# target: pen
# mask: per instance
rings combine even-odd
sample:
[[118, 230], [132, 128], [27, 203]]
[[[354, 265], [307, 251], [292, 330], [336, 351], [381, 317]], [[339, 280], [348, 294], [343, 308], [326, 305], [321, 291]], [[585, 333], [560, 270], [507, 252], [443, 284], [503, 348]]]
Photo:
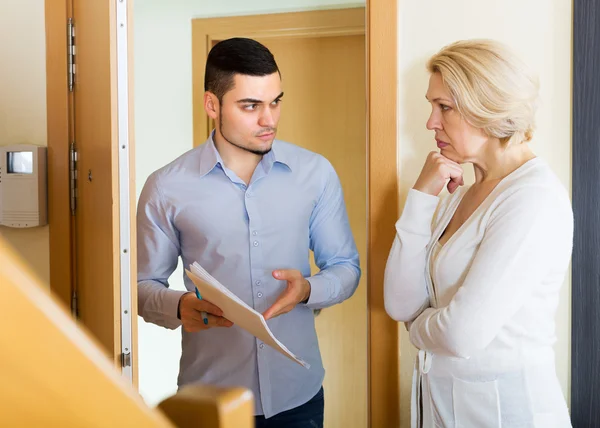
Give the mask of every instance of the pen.
[[[202, 311], [201, 314], [204, 324], [207, 325], [208, 323], [207, 313], [204, 311]], [[198, 299], [201, 300], [202, 300], [202, 298], [199, 291], [197, 287], [195, 287], [195, 293]]]

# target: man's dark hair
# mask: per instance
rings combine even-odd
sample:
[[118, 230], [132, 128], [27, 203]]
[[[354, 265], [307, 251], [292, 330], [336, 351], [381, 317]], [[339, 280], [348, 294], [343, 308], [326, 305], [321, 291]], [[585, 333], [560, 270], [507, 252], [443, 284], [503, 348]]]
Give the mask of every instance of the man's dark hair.
[[272, 74], [279, 71], [273, 55], [265, 46], [254, 40], [246, 38], [231, 38], [217, 43], [209, 52], [206, 65], [204, 86], [206, 91], [213, 92], [221, 103], [223, 96], [234, 86], [234, 75], [239, 74], [254, 76], [264, 76]]

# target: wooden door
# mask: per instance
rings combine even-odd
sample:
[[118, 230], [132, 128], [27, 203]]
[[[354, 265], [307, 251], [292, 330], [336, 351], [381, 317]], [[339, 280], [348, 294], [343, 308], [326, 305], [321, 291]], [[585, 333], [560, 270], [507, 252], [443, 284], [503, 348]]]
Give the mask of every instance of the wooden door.
[[[316, 316], [316, 326], [326, 374], [324, 383], [325, 395], [325, 426], [329, 428], [367, 427], [367, 344], [366, 229], [367, 199], [366, 188], [366, 146], [365, 51], [365, 39], [363, 35], [351, 36], [274, 39], [259, 40], [273, 52], [282, 73], [285, 96], [279, 128], [278, 137], [323, 155], [332, 163], [340, 178], [352, 230], [359, 251], [363, 273], [359, 286], [353, 297], [339, 305], [322, 310]], [[319, 272], [313, 262], [313, 273]]]
[[[332, 163], [340, 178], [352, 229], [360, 255], [363, 275], [355, 295], [347, 301], [316, 314], [317, 331], [326, 374], [324, 383], [325, 395], [325, 427], [330, 428], [347, 427], [360, 428], [368, 426], [368, 328], [366, 256], [367, 234], [367, 192], [366, 71], [364, 8], [342, 10], [271, 15], [266, 19], [276, 28], [287, 25], [300, 31], [295, 35], [283, 31], [278, 35], [249, 34], [248, 27], [257, 17], [236, 17], [194, 21], [194, 28], [200, 28], [204, 24], [230, 32], [230, 36], [245, 34], [258, 40], [271, 50], [281, 71], [285, 96], [278, 133], [279, 138], [323, 155]], [[303, 17], [308, 21], [337, 25], [338, 29], [327, 31], [327, 24], [314, 32], [302, 27], [299, 21]], [[201, 134], [195, 129], [196, 143], [203, 143], [214, 124], [205, 119], [197, 122], [206, 126]], [[194, 64], [199, 68], [204, 66], [206, 52], [194, 47]], [[194, 40], [197, 46], [205, 43], [205, 37], [195, 33]], [[210, 38], [210, 46], [227, 37], [218, 37]], [[203, 75], [194, 71], [194, 78], [199, 85]], [[194, 111], [201, 113], [202, 104], [194, 104]], [[313, 273], [318, 270], [312, 261]]]
[[111, 357], [118, 358], [120, 345], [119, 290], [118, 215], [117, 159], [116, 110], [113, 105], [115, 94], [115, 74], [111, 62], [111, 21], [114, 17], [114, 11], [108, 1], [92, 2], [84, 0], [74, 0], [75, 43], [77, 48], [76, 61], [76, 79], [74, 91], [75, 131], [78, 176], [76, 217], [76, 252], [78, 307], [79, 318], [96, 335]]
[[[50, 247], [57, 252], [51, 260], [51, 287], [72, 310], [77, 319], [93, 334], [117, 367], [123, 366], [123, 372], [135, 381], [135, 350], [136, 314], [135, 257], [134, 234], [132, 230], [135, 203], [131, 196], [133, 188], [133, 139], [128, 130], [131, 116], [128, 59], [132, 54], [127, 42], [130, 33], [131, 3], [125, 0], [55, 0], [47, 2], [46, 11], [48, 63], [48, 111], [55, 121], [48, 126], [49, 168], [51, 190], [50, 223]], [[68, 65], [72, 61], [75, 65], [73, 84], [69, 88]], [[76, 163], [69, 163], [71, 145], [76, 151]], [[72, 167], [76, 168], [76, 180], [72, 181], [67, 170]], [[70, 194], [69, 189], [76, 185], [76, 193]]]
[[[236, 36], [242, 36], [271, 41], [287, 37], [302, 38], [366, 35], [367, 55], [365, 67], [367, 71], [366, 107], [368, 136], [366, 140], [368, 199], [366, 207], [368, 213], [367, 258], [362, 257], [363, 280], [367, 290], [367, 347], [368, 353], [366, 374], [368, 381], [368, 427], [396, 427], [399, 423], [398, 333], [397, 324], [386, 314], [383, 299], [383, 274], [388, 253], [394, 238], [394, 225], [399, 215], [398, 204], [396, 129], [397, 115], [396, 103], [397, 75], [397, 17], [396, 4], [366, 0], [366, 8], [339, 9], [319, 11], [192, 20], [193, 107], [194, 127], [194, 145], [204, 143], [209, 131], [209, 122], [203, 108], [203, 82], [206, 57], [213, 41]], [[358, 399], [351, 397], [345, 408], [362, 404]], [[286, 92], [286, 109], [292, 104]], [[284, 80], [289, 72], [284, 70]], [[346, 376], [358, 376], [355, 372]], [[290, 115], [288, 110], [283, 118]], [[352, 300], [343, 304], [351, 305]], [[352, 203], [347, 199], [349, 208]], [[323, 311], [323, 320], [327, 311]]]

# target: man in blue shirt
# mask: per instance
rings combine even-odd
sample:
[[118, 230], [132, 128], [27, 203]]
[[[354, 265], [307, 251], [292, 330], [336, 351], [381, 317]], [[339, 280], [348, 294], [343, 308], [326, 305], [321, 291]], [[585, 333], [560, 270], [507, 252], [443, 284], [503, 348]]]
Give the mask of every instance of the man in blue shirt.
[[[255, 40], [236, 38], [217, 43], [209, 53], [206, 66], [204, 108], [217, 125], [208, 140], [152, 174], [145, 183], [138, 205], [138, 302], [140, 315], [147, 321], [173, 330], [183, 324], [179, 386], [197, 382], [226, 386], [245, 386], [254, 392], [256, 427], [314, 428], [323, 426], [323, 368], [316, 335], [313, 310], [329, 307], [351, 297], [360, 281], [359, 258], [349, 224], [340, 182], [332, 165], [321, 155], [275, 139], [283, 94], [280, 72], [270, 51]], [[276, 337], [288, 348], [311, 365], [309, 370], [291, 361], [223, 317], [219, 308], [195, 297], [193, 283], [184, 275], [187, 292], [168, 289], [168, 279], [177, 266], [179, 256], [186, 268], [195, 261], [250, 306], [263, 314]], [[313, 250], [319, 272], [311, 276], [308, 250]], [[203, 322], [201, 311], [208, 312], [208, 325]]]

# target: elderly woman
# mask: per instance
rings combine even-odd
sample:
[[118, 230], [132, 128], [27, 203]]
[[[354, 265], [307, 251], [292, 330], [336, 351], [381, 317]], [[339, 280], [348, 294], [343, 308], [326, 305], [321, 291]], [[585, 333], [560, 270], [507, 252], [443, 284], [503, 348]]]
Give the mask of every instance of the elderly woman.
[[[572, 249], [573, 218], [568, 193], [546, 162], [535, 156], [527, 143], [532, 139], [538, 84], [521, 61], [503, 46], [493, 41], [474, 40], [458, 42], [444, 48], [429, 60], [428, 69], [431, 75], [426, 96], [433, 109], [426, 128], [434, 132], [438, 150], [430, 153], [414, 186], [410, 191], [402, 214], [396, 225], [396, 236], [385, 271], [385, 304], [388, 314], [396, 320], [406, 322], [412, 344], [419, 349], [413, 384], [412, 427], [508, 428], [515, 427], [563, 428], [572, 426], [555, 371], [555, 315]], [[476, 183], [464, 187], [462, 164], [473, 164]], [[439, 194], [446, 185], [450, 194], [440, 202]]]

